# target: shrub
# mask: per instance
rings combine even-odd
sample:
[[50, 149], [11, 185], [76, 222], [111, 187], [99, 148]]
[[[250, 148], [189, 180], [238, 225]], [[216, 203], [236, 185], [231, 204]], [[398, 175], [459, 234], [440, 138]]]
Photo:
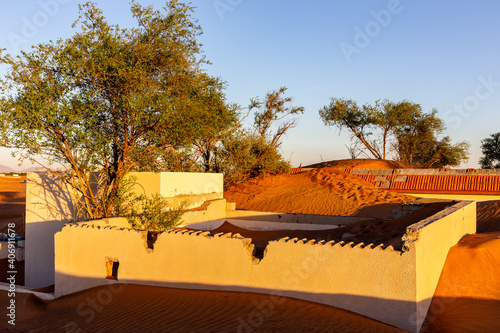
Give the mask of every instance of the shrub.
[[182, 222], [182, 216], [187, 205], [186, 201], [182, 202], [178, 207], [174, 208], [171, 207], [167, 199], [157, 193], [149, 197], [143, 195], [136, 197], [130, 206], [129, 211], [125, 216], [134, 229], [142, 230], [146, 230], [150, 232], [159, 232], [176, 227]]

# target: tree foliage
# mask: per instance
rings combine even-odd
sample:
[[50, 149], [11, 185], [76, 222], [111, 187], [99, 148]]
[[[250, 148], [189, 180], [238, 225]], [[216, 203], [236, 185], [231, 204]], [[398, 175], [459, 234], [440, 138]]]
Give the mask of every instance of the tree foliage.
[[[258, 135], [263, 139], [267, 140], [270, 145], [279, 149], [282, 141], [282, 137], [290, 129], [296, 127], [297, 122], [297, 118], [290, 118], [289, 116], [305, 112], [303, 107], [293, 107], [286, 104], [292, 103], [292, 98], [282, 96], [286, 91], [287, 87], [281, 87], [280, 89], [272, 91], [266, 94], [264, 101], [261, 101], [257, 98], [253, 98], [249, 107], [249, 110], [257, 109], [254, 116], [254, 127]], [[272, 125], [282, 120], [275, 133], [271, 133]]]
[[254, 111], [253, 129], [249, 130], [242, 127], [241, 122], [227, 135], [222, 140], [216, 155], [217, 169], [225, 175], [226, 184], [233, 184], [259, 175], [286, 172], [290, 170], [290, 164], [284, 160], [279, 150], [282, 143], [283, 136], [292, 128], [296, 127], [297, 119], [292, 116], [304, 112], [304, 107], [291, 107], [292, 98], [283, 96], [287, 90], [286, 86], [279, 89], [268, 92], [262, 101], [258, 98], [252, 98], [248, 108], [249, 112]]
[[341, 129], [345, 128], [349, 130], [356, 141], [362, 143], [361, 148], [356, 144], [350, 148], [350, 156], [357, 156], [361, 153], [354, 150], [359, 149], [368, 156], [378, 159], [386, 159], [389, 153], [393, 154], [395, 159], [420, 167], [429, 168], [440, 168], [446, 166], [457, 166], [468, 159], [469, 144], [464, 141], [453, 145], [449, 136], [438, 140], [438, 136], [444, 131], [444, 123], [437, 116], [437, 109], [425, 114], [420, 105], [407, 100], [397, 103], [386, 100], [377, 100], [374, 105], [365, 104], [360, 108], [354, 100], [332, 98], [329, 104], [319, 111], [320, 116], [326, 125], [335, 126]]
[[135, 198], [131, 203], [128, 211], [124, 215], [134, 229], [143, 230], [154, 232], [159, 232], [176, 227], [182, 223], [182, 217], [187, 206], [186, 202], [181, 203], [178, 207], [172, 208], [167, 199], [157, 193], [149, 197], [143, 195]]
[[500, 169], [500, 132], [491, 135], [487, 138], [481, 141], [481, 147], [483, 155], [480, 159], [481, 168], [488, 169]]
[[347, 128], [356, 139], [360, 141], [373, 157], [379, 159], [383, 158], [375, 142], [371, 141], [369, 128], [375, 121], [375, 117], [373, 113], [373, 109], [367, 105], [359, 107], [356, 102], [350, 99], [345, 99], [331, 98], [330, 103], [319, 111], [320, 116], [326, 126], [336, 126], [340, 130]]
[[238, 183], [260, 175], [281, 173], [290, 171], [290, 164], [284, 160], [277, 147], [271, 145], [268, 141], [257, 134], [241, 128], [235, 135], [226, 138], [217, 153], [220, 170], [219, 171], [224, 173], [225, 181], [226, 185]]
[[[108, 24], [101, 11], [89, 2], [80, 7], [80, 16], [73, 27], [79, 26], [81, 30], [68, 39], [37, 45], [29, 52], [23, 52], [16, 58], [4, 54], [0, 54], [0, 63], [10, 65], [10, 71], [1, 81], [2, 96], [0, 102], [1, 146], [16, 148], [19, 158], [41, 161], [40, 157], [49, 162], [69, 166], [69, 172], [59, 174], [78, 191], [86, 208], [86, 218], [98, 218], [112, 215], [121, 180], [128, 171], [146, 168], [156, 163], [155, 169], [169, 168], [169, 155], [188, 149], [198, 141], [213, 136], [235, 117], [233, 110], [224, 103], [223, 82], [204, 73], [201, 67], [205, 62], [197, 38], [202, 32], [192, 14], [193, 8], [175, 0], [168, 1], [161, 12], [132, 2], [131, 11], [138, 24], [135, 28], [124, 29]], [[93, 191], [89, 172], [99, 172], [99, 192]]]

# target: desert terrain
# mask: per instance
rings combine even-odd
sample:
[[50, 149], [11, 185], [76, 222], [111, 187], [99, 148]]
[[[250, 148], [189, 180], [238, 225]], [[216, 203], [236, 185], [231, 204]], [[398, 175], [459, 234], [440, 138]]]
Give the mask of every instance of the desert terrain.
[[[15, 223], [15, 233], [21, 236], [25, 237], [25, 227], [24, 220], [26, 196], [26, 190], [25, 177], [0, 177], [0, 234], [2, 235], [8, 232], [8, 223]], [[0, 282], [6, 282], [7, 274], [7, 270], [6, 268], [8, 264], [7, 258], [0, 259]], [[22, 281], [24, 280], [24, 261], [21, 261], [16, 264], [17, 273], [17, 278]]]
[[[6, 320], [0, 321], [0, 331], [25, 332], [99, 332], [114, 331], [175, 332], [400, 332], [404, 331], [351, 312], [300, 300], [248, 293], [188, 290], [119, 284], [91, 289], [49, 301], [43, 300], [34, 295], [17, 293], [16, 298], [17, 309], [16, 327], [7, 325]], [[268, 241], [281, 237], [338, 240], [346, 233], [356, 235], [341, 240], [400, 246], [400, 237], [407, 226], [444, 208], [449, 202], [427, 205], [399, 219], [391, 219], [393, 209], [415, 198], [397, 193], [380, 190], [332, 167], [392, 168], [396, 167], [393, 161], [357, 161], [345, 160], [317, 166], [321, 168], [296, 174], [267, 177], [229, 188], [224, 195], [228, 201], [236, 202], [239, 209], [330, 215], [354, 215], [375, 218], [358, 222], [345, 228], [316, 231], [251, 231], [239, 228], [227, 222], [212, 232], [236, 232], [253, 239], [258, 255], [262, 253]], [[478, 202], [478, 234], [466, 236], [450, 251], [422, 332], [500, 332], [500, 201]], [[0, 229], [13, 219], [20, 222], [23, 218], [25, 190], [24, 183], [9, 182], [0, 177]], [[6, 291], [0, 291], [0, 304], [7, 304], [8, 299]]]

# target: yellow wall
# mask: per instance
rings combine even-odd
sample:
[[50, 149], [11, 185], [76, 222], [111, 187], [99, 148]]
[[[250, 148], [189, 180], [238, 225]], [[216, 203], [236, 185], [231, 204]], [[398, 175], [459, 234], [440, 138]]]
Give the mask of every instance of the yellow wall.
[[200, 289], [246, 291], [298, 298], [347, 309], [413, 332], [418, 332], [422, 323], [421, 314], [427, 311], [428, 303], [433, 295], [448, 249], [464, 235], [475, 231], [475, 202], [462, 202], [421, 223], [409, 227], [405, 240], [405, 251], [394, 251], [392, 247], [386, 248], [329, 242], [314, 243], [287, 239], [270, 242], [261, 261], [251, 256], [253, 248], [249, 240], [238, 235], [224, 234], [210, 235], [206, 232], [171, 231], [162, 233], [154, 245], [154, 250], [147, 249], [145, 232], [116, 227], [104, 227], [91, 224], [69, 224], [55, 235], [55, 292], [58, 296], [117, 281], [104, 279], [106, 258], [119, 261], [118, 282]]
[[476, 202], [464, 202], [459, 203], [420, 222], [413, 225], [408, 229], [407, 234], [419, 233], [418, 238], [418, 246], [416, 247], [417, 257], [417, 279], [419, 282], [417, 286], [417, 319], [422, 322], [425, 318], [431, 301], [429, 295], [433, 295], [436, 288], [442, 270], [435, 267], [443, 267], [445, 262], [448, 251], [463, 235], [476, 233]]
[[164, 198], [169, 198], [172, 206], [178, 206], [182, 201], [187, 200], [188, 208], [198, 207], [208, 200], [223, 199], [223, 175], [215, 173], [201, 173], [171, 172], [154, 173], [150, 172], [132, 172], [127, 175], [135, 179], [134, 192], [137, 194], [151, 195], [155, 193], [160, 193]]
[[[56, 175], [49, 174], [27, 173], [26, 213], [25, 286], [33, 288], [39, 288], [54, 284], [54, 235], [63, 228], [64, 224], [72, 219], [73, 199], [70, 189], [64, 185]], [[150, 195], [154, 193], [159, 193], [165, 197], [169, 197], [171, 204], [175, 206], [188, 199], [190, 208], [202, 206], [207, 200], [223, 199], [223, 183], [222, 174], [192, 173], [130, 173], [136, 180], [135, 188], [136, 193]], [[191, 214], [188, 219], [191, 223], [203, 221], [204, 218], [225, 218], [225, 200], [224, 207], [221, 214], [220, 205], [204, 211]], [[120, 225], [129, 227], [127, 223], [120, 220]]]
[[60, 180], [55, 175], [51, 175], [34, 173], [27, 173], [27, 180], [26, 194], [25, 237], [26, 241], [25, 248], [25, 278], [24, 285], [31, 288], [38, 288], [48, 286], [54, 284], [54, 234], [61, 230], [72, 214], [73, 201], [68, 188], [62, 184]]

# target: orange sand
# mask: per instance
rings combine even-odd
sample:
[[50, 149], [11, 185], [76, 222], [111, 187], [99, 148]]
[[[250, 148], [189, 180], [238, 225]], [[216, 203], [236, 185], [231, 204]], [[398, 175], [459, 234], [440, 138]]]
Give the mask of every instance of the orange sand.
[[465, 237], [456, 245], [450, 249], [429, 311], [426, 320], [427, 326], [424, 332], [467, 332], [471, 333], [500, 332], [500, 232], [493, 233], [470, 235]]
[[316, 168], [329, 167], [346, 168], [377, 169], [412, 169], [416, 167], [402, 162], [396, 161], [387, 160], [369, 159], [345, 159], [343, 160], [336, 160], [319, 163], [306, 166], [305, 168]]
[[[44, 332], [326, 332], [351, 333], [360, 332], [400, 333], [405, 331], [347, 311], [309, 302], [276, 296], [246, 293], [215, 291], [187, 290], [134, 285], [113, 285], [95, 288], [63, 297], [49, 302], [43, 301], [32, 295], [17, 294], [16, 301], [18, 312], [15, 327], [11, 326], [15, 331]], [[7, 304], [8, 299], [5, 291], [0, 291], [0, 304]], [[0, 328], [7, 328], [6, 319], [2, 318]]]
[[410, 201], [413, 197], [378, 189], [360, 179], [355, 176], [349, 175], [335, 168], [322, 168], [294, 174], [286, 174], [269, 177], [231, 187], [224, 193], [224, 197], [230, 202], [235, 202], [238, 209], [273, 212], [330, 215], [357, 216], [391, 218], [393, 209], [400, 208], [401, 204]]

